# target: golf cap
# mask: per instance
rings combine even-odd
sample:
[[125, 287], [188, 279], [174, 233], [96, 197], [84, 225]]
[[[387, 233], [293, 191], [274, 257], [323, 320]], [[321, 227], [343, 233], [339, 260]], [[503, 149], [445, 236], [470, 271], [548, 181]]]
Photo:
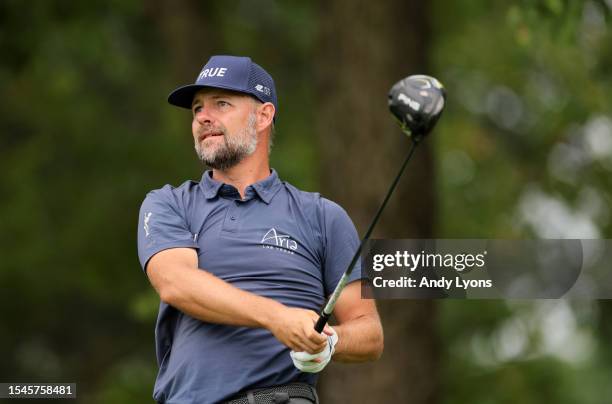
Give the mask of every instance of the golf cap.
[[211, 57], [200, 72], [194, 84], [186, 85], [175, 89], [168, 97], [168, 102], [173, 105], [185, 108], [191, 109], [193, 98], [196, 92], [205, 87], [221, 88], [251, 95], [262, 102], [271, 102], [278, 110], [275, 86], [273, 79], [262, 67], [255, 63], [248, 57], [243, 57], [223, 55], [217, 55]]

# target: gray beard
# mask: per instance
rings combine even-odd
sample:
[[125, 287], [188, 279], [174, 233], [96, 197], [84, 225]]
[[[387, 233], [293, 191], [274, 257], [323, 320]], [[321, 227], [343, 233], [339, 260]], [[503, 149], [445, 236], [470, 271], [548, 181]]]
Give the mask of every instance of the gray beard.
[[256, 119], [255, 113], [250, 113], [247, 124], [238, 134], [228, 136], [227, 130], [223, 127], [223, 145], [214, 151], [203, 149], [200, 142], [195, 141], [195, 150], [200, 160], [206, 165], [214, 169], [221, 170], [226, 170], [235, 166], [241, 162], [246, 157], [253, 154], [256, 149], [258, 141], [255, 127]]

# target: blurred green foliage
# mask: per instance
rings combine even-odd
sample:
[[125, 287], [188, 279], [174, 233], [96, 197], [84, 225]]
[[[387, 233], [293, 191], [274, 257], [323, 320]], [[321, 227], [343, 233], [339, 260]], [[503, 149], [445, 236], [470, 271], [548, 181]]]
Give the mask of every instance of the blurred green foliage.
[[[153, 329], [158, 301], [137, 262], [135, 236], [139, 204], [149, 190], [200, 176], [189, 131], [189, 113], [166, 106], [166, 93], [193, 77], [173, 78], [173, 52], [155, 9], [159, 2], [127, 1], [33, 1], [28, 3], [6, 0], [0, 3], [0, 130], [0, 218], [0, 316], [0, 381], [77, 381], [81, 403], [123, 403], [148, 402], [156, 373]], [[452, 238], [611, 237], [612, 103], [610, 1], [561, 0], [502, 2], [471, 0], [453, 2], [432, 1], [431, 67], [449, 91], [448, 107], [434, 137], [439, 175], [438, 236]], [[611, 309], [603, 302], [546, 302], [452, 301], [442, 303], [439, 330], [443, 347], [443, 403], [599, 403], [610, 391], [612, 351], [609, 347]], [[312, 61], [317, 37], [316, 8], [312, 3], [270, 1], [239, 1], [223, 7], [188, 3], [215, 34], [210, 48], [219, 53], [249, 54], [275, 76], [281, 104], [272, 163], [287, 180], [307, 190], [316, 190], [319, 172], [313, 127], [319, 94], [314, 94]], [[206, 38], [182, 38], [194, 44], [193, 53]], [[188, 66], [195, 76], [200, 66]]]
[[[556, 1], [488, 2], [481, 1], [435, 2], [433, 64], [449, 91], [448, 107], [439, 125], [437, 144], [441, 205], [438, 231], [441, 237], [522, 238], [542, 237], [561, 238], [611, 238], [612, 230], [609, 213], [612, 197], [612, 166], [611, 55], [610, 4], [602, 1]], [[598, 403], [611, 394], [609, 332], [602, 332], [602, 327], [611, 321], [607, 302], [537, 301], [533, 302], [491, 301], [446, 301], [441, 303], [440, 338], [445, 349], [442, 382], [444, 403]]]

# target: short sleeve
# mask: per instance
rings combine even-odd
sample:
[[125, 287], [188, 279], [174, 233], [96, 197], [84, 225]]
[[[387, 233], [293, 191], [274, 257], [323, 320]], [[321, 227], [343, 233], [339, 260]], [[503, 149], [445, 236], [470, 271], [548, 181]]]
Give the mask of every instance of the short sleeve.
[[[355, 227], [345, 210], [337, 204], [324, 198], [321, 198], [324, 236], [324, 263], [323, 267], [324, 273], [325, 293], [327, 297], [333, 292], [340, 279], [346, 270], [354, 255], [359, 246], [360, 241]], [[349, 283], [362, 278], [361, 273], [361, 258], [356, 263], [349, 279]]]
[[138, 252], [140, 264], [145, 272], [147, 263], [152, 256], [165, 249], [182, 247], [198, 249], [193, 235], [189, 229], [186, 218], [186, 214], [179, 201], [173, 193], [173, 189], [169, 185], [164, 188], [150, 192], [141, 205], [138, 228]]

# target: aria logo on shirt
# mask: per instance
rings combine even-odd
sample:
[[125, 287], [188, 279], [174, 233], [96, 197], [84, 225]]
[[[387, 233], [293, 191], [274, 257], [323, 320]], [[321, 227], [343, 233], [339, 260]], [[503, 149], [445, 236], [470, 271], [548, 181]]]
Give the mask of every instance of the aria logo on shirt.
[[293, 254], [295, 250], [297, 250], [298, 246], [296, 241], [292, 239], [289, 235], [278, 234], [275, 228], [271, 228], [261, 239], [262, 247], [265, 248], [277, 249], [285, 252]]

